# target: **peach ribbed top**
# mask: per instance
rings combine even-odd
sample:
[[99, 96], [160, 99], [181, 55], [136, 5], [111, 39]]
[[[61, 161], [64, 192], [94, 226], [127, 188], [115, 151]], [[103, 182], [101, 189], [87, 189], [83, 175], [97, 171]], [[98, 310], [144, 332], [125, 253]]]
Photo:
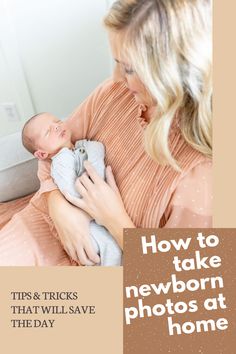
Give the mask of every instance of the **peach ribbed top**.
[[158, 164], [149, 157], [144, 150], [143, 138], [145, 126], [148, 124], [142, 116], [145, 107], [137, 104], [133, 96], [122, 83], [114, 83], [108, 81], [96, 90], [72, 115], [68, 121], [74, 134], [73, 139], [86, 138], [102, 141], [106, 148], [106, 161], [112, 168], [127, 211], [133, 221], [137, 227], [211, 227], [212, 184], [211, 177], [211, 161], [188, 145], [182, 137], [176, 121], [171, 130], [169, 143], [174, 155], [182, 167], [182, 172], [178, 173], [169, 167], [164, 167]]
[[[142, 116], [145, 107], [137, 105], [133, 96], [122, 83], [114, 83], [108, 80], [97, 88], [73, 113], [67, 120], [73, 132], [73, 140], [85, 138], [102, 141], [106, 148], [106, 163], [111, 166], [125, 206], [128, 213], [137, 227], [187, 227], [212, 227], [211, 161], [189, 146], [182, 137], [177, 124], [172, 127], [169, 144], [172, 150], [182, 167], [182, 172], [178, 173], [169, 167], [160, 166], [147, 155], [144, 149], [143, 140], [144, 129], [148, 124]], [[46, 200], [43, 193], [56, 188], [49, 174], [50, 168], [49, 163], [39, 162], [39, 177], [41, 181], [41, 188], [26, 206], [27, 198], [23, 201], [9, 202], [0, 207], [0, 215], [4, 221], [0, 234], [0, 265], [73, 265], [56, 237], [56, 233], [48, 214]], [[11, 218], [10, 222], [5, 222]]]

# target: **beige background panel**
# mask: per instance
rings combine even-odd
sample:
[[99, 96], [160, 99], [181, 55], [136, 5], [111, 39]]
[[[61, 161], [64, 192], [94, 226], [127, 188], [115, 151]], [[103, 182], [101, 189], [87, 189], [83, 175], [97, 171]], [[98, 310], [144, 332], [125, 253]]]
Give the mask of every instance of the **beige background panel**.
[[214, 193], [214, 212], [213, 227], [236, 227], [236, 169], [236, 132], [235, 93], [236, 51], [235, 44], [236, 22], [235, 18], [236, 10], [236, 2], [232, 0], [223, 1], [219, 0], [214, 0], [214, 96], [213, 105], [214, 109], [213, 113], [214, 119], [214, 142], [213, 146], [214, 156]]
[[[55, 353], [59, 354], [72, 353], [86, 353], [121, 354], [123, 350], [123, 336], [122, 293], [123, 276], [121, 267], [114, 268], [56, 267], [29, 268], [21, 267], [16, 268], [0, 267], [0, 274], [1, 281], [0, 324], [1, 352], [5, 354], [30, 354]], [[43, 305], [96, 305], [96, 315], [11, 315], [10, 305]], [[33, 291], [37, 292], [50, 291], [77, 291], [80, 298], [76, 301], [11, 301], [10, 291]], [[30, 319], [57, 319], [53, 328], [12, 328], [9, 321], [13, 318]]]

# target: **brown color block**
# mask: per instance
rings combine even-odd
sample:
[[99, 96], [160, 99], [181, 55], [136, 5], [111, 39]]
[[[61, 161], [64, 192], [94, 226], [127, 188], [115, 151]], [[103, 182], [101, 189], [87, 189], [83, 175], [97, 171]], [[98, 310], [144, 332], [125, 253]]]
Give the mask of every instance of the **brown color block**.
[[[235, 296], [236, 282], [236, 265], [234, 260], [236, 251], [236, 229], [139, 229], [135, 230], [127, 229], [125, 235], [124, 280], [124, 287], [133, 286], [139, 287], [144, 284], [155, 284], [170, 281], [171, 274], [175, 274], [177, 279], [186, 282], [191, 279], [209, 278], [219, 276], [223, 276], [224, 287], [213, 289], [209, 286], [209, 282], [205, 282], [206, 290], [188, 291], [174, 293], [171, 287], [169, 293], [157, 295], [153, 292], [148, 296], [133, 297], [128, 299], [124, 292], [124, 308], [138, 307], [138, 299], [143, 299], [143, 303], [152, 307], [156, 304], [164, 304], [169, 298], [174, 304], [181, 301], [187, 302], [197, 299], [198, 311], [193, 313], [187, 312], [179, 314], [155, 316], [133, 319], [130, 325], [124, 324], [124, 354], [145, 353], [151, 354], [164, 353], [184, 354], [188, 353], [221, 354], [233, 354], [236, 346], [236, 339], [235, 335], [236, 325], [235, 319], [236, 315], [236, 300]], [[220, 330], [189, 334], [169, 335], [167, 316], [172, 317], [173, 322], [183, 324], [184, 322], [224, 318], [228, 319], [229, 325], [226, 330]], [[141, 236], [147, 236], [148, 240], [151, 235], [155, 235], [158, 242], [162, 240], [174, 240], [192, 238], [188, 250], [175, 251], [172, 247], [169, 252], [162, 252], [143, 254], [141, 243]], [[201, 257], [220, 256], [222, 263], [221, 267], [205, 269], [182, 271], [176, 271], [172, 262], [175, 255], [181, 259], [192, 258], [199, 249]], [[227, 308], [208, 311], [203, 307], [204, 299], [217, 297], [221, 292], [225, 298]], [[220, 243], [215, 247], [200, 248], [196, 238], [198, 231], [207, 236], [213, 234], [219, 237]]]

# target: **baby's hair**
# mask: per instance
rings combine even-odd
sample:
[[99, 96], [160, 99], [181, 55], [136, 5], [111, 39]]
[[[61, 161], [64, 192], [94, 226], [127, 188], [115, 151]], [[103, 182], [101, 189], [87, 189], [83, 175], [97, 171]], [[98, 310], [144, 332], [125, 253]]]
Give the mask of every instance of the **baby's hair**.
[[22, 132], [22, 143], [26, 150], [33, 154], [36, 152], [37, 148], [33, 139], [26, 133], [26, 129], [32, 121], [41, 115], [45, 113], [43, 112], [44, 113], [39, 113], [33, 116], [29, 119], [26, 122], [23, 127]]

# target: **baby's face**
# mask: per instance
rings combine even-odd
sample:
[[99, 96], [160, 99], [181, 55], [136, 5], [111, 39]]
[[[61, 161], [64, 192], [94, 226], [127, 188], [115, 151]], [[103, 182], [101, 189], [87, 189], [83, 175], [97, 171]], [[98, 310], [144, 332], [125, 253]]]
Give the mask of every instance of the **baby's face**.
[[39, 150], [43, 151], [50, 156], [57, 153], [61, 148], [66, 147], [71, 147], [71, 132], [66, 123], [60, 120], [56, 117], [48, 113], [46, 113], [41, 115], [31, 122], [29, 127], [31, 136], [34, 141], [38, 151]]

